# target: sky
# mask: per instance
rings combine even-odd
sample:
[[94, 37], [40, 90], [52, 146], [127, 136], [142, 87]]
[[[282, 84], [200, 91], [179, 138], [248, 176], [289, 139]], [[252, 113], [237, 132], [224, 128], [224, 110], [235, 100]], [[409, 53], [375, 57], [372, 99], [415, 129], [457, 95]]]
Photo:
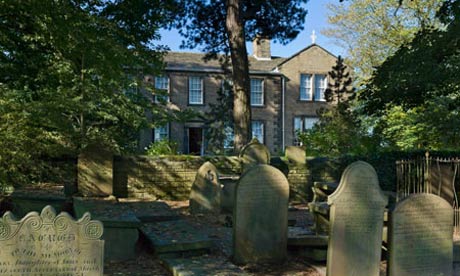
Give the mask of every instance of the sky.
[[[288, 57], [298, 52], [312, 43], [311, 35], [314, 29], [316, 36], [316, 43], [335, 55], [340, 55], [345, 56], [345, 50], [334, 43], [333, 39], [328, 38], [321, 34], [321, 30], [328, 27], [327, 16], [329, 12], [326, 7], [328, 3], [341, 4], [338, 0], [310, 0], [306, 5], [308, 12], [306, 17], [304, 29], [297, 37], [297, 38], [286, 45], [282, 45], [278, 43], [272, 43], [271, 48], [272, 56]], [[182, 38], [176, 30], [161, 30], [161, 38], [159, 44], [168, 46], [172, 51], [176, 51], [199, 52], [199, 49], [179, 49], [182, 39]], [[248, 54], [252, 55], [252, 47], [251, 43], [247, 43]]]

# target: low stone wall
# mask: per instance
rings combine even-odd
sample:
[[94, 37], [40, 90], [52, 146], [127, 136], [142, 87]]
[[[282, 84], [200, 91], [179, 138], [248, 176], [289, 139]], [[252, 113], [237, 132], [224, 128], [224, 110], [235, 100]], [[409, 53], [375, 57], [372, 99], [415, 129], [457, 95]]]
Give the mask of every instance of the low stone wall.
[[[221, 175], [239, 176], [241, 172], [241, 167], [237, 156], [167, 156], [157, 157], [141, 155], [132, 156], [114, 156], [113, 165], [113, 194], [117, 197], [128, 197], [173, 200], [188, 200], [197, 170], [204, 162], [209, 161], [215, 165]], [[290, 186], [290, 202], [310, 202], [313, 196], [311, 191], [314, 181], [337, 181], [340, 176], [340, 167], [326, 158], [307, 158], [306, 164], [296, 164], [279, 157], [273, 157], [269, 163], [281, 170], [287, 176]], [[69, 190], [76, 190], [76, 172], [68, 180], [65, 186]], [[76, 160], [69, 160], [69, 167], [76, 171]]]
[[199, 157], [183, 157], [179, 156], [163, 157], [135, 156], [116, 156], [114, 159], [114, 195], [118, 197], [128, 197], [175, 200], [183, 200], [188, 198], [198, 168], [205, 162], [203, 158]]

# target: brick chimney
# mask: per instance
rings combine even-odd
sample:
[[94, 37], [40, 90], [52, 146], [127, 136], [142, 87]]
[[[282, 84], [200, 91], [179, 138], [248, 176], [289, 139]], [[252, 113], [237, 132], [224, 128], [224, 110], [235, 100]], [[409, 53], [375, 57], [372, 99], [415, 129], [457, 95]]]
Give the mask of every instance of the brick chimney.
[[270, 40], [269, 38], [257, 36], [253, 41], [253, 55], [256, 59], [261, 60], [271, 60], [271, 55]]

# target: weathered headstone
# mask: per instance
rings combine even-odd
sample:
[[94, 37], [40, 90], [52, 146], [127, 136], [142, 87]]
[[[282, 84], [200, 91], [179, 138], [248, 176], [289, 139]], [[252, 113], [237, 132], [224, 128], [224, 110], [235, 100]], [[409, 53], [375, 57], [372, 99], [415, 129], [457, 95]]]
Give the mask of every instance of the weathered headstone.
[[386, 206], [388, 199], [382, 192], [379, 186], [377, 175], [373, 167], [367, 163], [360, 161], [353, 163], [346, 168], [342, 176], [339, 186], [335, 192], [328, 197], [328, 203], [330, 206], [330, 234], [328, 250], [327, 267], [327, 276], [378, 276], [380, 263], [384, 214], [384, 207]]
[[389, 249], [389, 262], [388, 264], [389, 276], [397, 276], [401, 275], [408, 276], [451, 276], [453, 272], [453, 209], [449, 203], [441, 197], [431, 194], [413, 194], [397, 204], [391, 216], [390, 238]]
[[94, 145], [89, 147], [78, 156], [78, 191], [84, 196], [89, 196], [93, 197], [102, 196], [108, 196], [113, 194], [113, 154], [102, 147]]
[[190, 210], [192, 214], [203, 213], [220, 213], [220, 207], [221, 185], [219, 182], [219, 178], [216, 167], [210, 162], [205, 162], [199, 169], [196, 175], [195, 181], [192, 186], [190, 197]]
[[58, 216], [52, 206], [46, 206], [40, 214], [33, 212], [29, 213], [17, 222], [11, 212], [6, 212], [0, 222], [0, 275], [10, 275], [14, 276], [25, 275], [31, 276], [50, 275], [76, 275], [103, 276], [103, 257], [104, 241], [100, 240], [103, 233], [102, 222], [91, 220], [89, 212], [76, 222], [69, 214], [62, 212]]
[[241, 176], [236, 188], [236, 196], [233, 217], [233, 238], [234, 262], [238, 264], [250, 263], [277, 262], [281, 262], [286, 258], [287, 242], [288, 202], [289, 194], [289, 185], [287, 180], [283, 173], [277, 169], [269, 165], [255, 165]]
[[288, 161], [297, 165], [302, 165], [306, 164], [306, 151], [305, 147], [299, 146], [286, 146], [285, 151], [286, 159], [287, 157]]
[[253, 166], [259, 164], [269, 164], [270, 160], [270, 152], [266, 146], [262, 144], [255, 138], [241, 149], [239, 156], [242, 168], [242, 172], [244, 172]]

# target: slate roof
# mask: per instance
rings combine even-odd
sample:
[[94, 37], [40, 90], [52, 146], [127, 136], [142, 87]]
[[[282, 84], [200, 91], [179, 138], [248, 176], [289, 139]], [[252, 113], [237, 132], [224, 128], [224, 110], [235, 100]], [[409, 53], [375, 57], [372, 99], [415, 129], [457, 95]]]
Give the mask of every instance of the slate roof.
[[[167, 52], [163, 59], [166, 63], [166, 70], [187, 71], [199, 71], [218, 72], [222, 72], [221, 66], [218, 60], [214, 59], [205, 62], [202, 58], [206, 55], [202, 53], [178, 52]], [[258, 60], [251, 56], [249, 56], [249, 66], [251, 72], [268, 73], [273, 73], [273, 70], [281, 63], [286, 60], [286, 58], [274, 57], [270, 60]]]

